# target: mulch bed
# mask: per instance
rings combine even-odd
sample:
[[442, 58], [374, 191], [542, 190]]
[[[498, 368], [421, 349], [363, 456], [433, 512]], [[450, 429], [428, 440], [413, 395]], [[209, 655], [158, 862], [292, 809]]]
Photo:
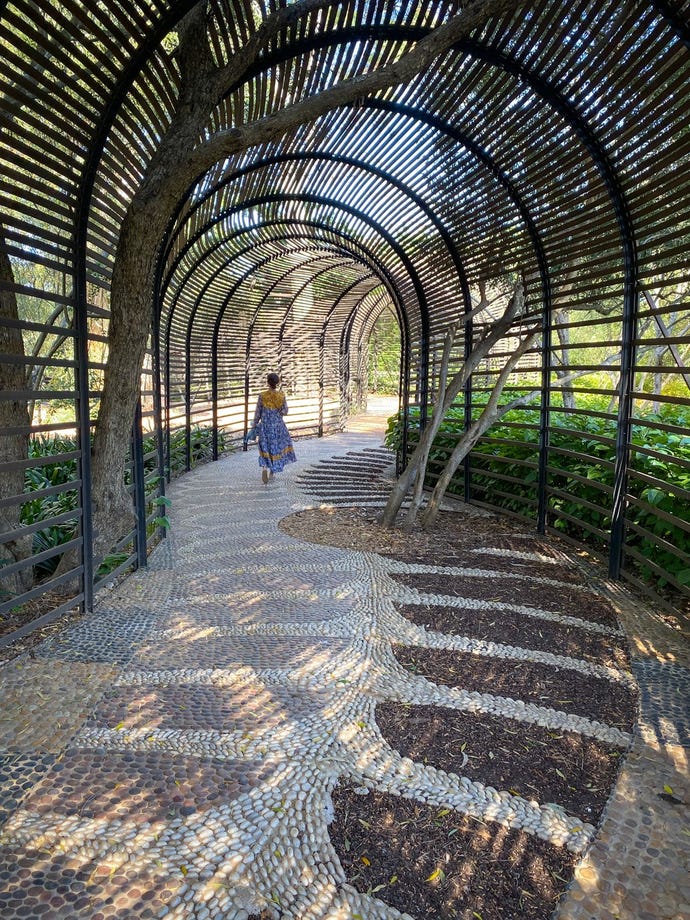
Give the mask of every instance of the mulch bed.
[[368, 893], [418, 920], [548, 920], [572, 872], [575, 858], [566, 850], [556, 848], [521, 831], [511, 830], [419, 802], [380, 792], [358, 795], [351, 786], [343, 785], [333, 792], [336, 819], [331, 826], [331, 837], [350, 884], [360, 892]]
[[527, 647], [569, 657], [581, 658], [598, 664], [630, 671], [630, 657], [626, 640], [621, 637], [603, 636], [581, 628], [538, 619], [531, 616], [513, 612], [508, 616], [503, 612], [476, 610], [465, 610], [453, 607], [397, 604], [397, 609], [407, 620], [431, 630], [469, 637], [521, 648]]
[[[385, 528], [379, 522], [380, 513], [376, 509], [357, 507], [332, 508], [327, 507], [304, 510], [285, 517], [279, 523], [279, 528], [286, 533], [308, 542], [374, 552], [408, 561], [450, 565], [470, 565], [462, 552], [462, 547], [477, 548], [498, 545], [496, 541], [522, 531], [511, 521], [503, 521], [481, 512], [462, 514], [441, 511], [435, 525], [428, 531], [415, 530], [409, 533], [400, 528]], [[520, 551], [534, 551], [531, 542], [526, 540], [527, 545], [520, 544]], [[438, 558], [445, 558], [446, 562], [437, 562]]]
[[[504, 577], [449, 576], [442, 574], [395, 574], [391, 576], [397, 581], [423, 594], [438, 594], [529, 607], [575, 617], [617, 629], [618, 621], [612, 606], [603, 598], [597, 597], [588, 591], [577, 589], [569, 591], [565, 588], [512, 579], [507, 573]], [[555, 579], [559, 576], [555, 573], [551, 576]]]
[[377, 705], [376, 721], [382, 734], [402, 755], [445, 771], [463, 775], [499, 790], [508, 790], [529, 800], [558, 803], [569, 813], [588, 823], [596, 823], [602, 812], [619, 768], [622, 749], [595, 739], [569, 732], [559, 732], [531, 724], [515, 722], [487, 714], [468, 713], [434, 706], [421, 706], [389, 702]]
[[632, 730], [636, 713], [636, 699], [629, 687], [569, 669], [559, 668], [536, 662], [479, 656], [455, 650], [433, 649], [397, 645], [393, 647], [394, 656], [406, 669], [435, 683], [524, 701], [602, 722], [628, 732]]
[[[334, 793], [335, 818], [329, 832], [350, 884], [417, 918], [446, 920], [548, 920], [572, 874], [575, 859], [568, 851], [528, 834], [376, 790], [364, 795], [344, 782]], [[518, 522], [498, 516], [464, 511], [441, 513], [434, 528], [428, 533], [384, 529], [378, 522], [376, 510], [361, 508], [319, 509], [304, 511], [281, 520], [281, 530], [306, 541], [373, 552], [412, 563], [490, 569], [496, 577], [396, 574], [394, 579], [423, 593], [472, 598], [543, 609], [617, 628], [618, 622], [610, 602], [593, 591], [569, 590], [569, 585], [587, 585], [590, 576], [568, 560], [558, 541], [528, 534]], [[600, 820], [625, 751], [592, 738], [481, 713], [469, 713], [438, 706], [382, 702], [376, 708], [376, 721], [387, 742], [403, 756], [542, 803], [554, 802], [572, 816], [594, 825]], [[478, 656], [457, 651], [396, 645], [392, 650], [402, 667], [437, 684], [520, 700], [597, 720], [630, 733], [636, 716], [636, 698], [629, 686], [536, 662]], [[563, 655], [629, 671], [630, 663], [626, 640], [509, 611], [398, 604], [401, 615], [432, 630]], [[563, 581], [563, 587], [515, 579], [515, 573]], [[539, 554], [540, 560], [522, 559], [521, 553]]]

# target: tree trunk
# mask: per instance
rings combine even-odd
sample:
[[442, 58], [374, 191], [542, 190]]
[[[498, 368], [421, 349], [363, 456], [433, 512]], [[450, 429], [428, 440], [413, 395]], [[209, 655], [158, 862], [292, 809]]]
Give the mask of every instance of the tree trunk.
[[444, 415], [443, 408], [447, 390], [447, 376], [450, 357], [457, 330], [457, 324], [453, 324], [447, 331], [444, 338], [444, 345], [439, 373], [439, 381], [434, 403], [432, 418], [441, 418], [432, 435], [425, 438], [423, 448], [416, 462], [417, 472], [412, 501], [406, 515], [405, 523], [406, 529], [411, 530], [414, 525], [418, 511], [423, 500], [424, 480], [433, 439], [437, 432]]
[[530, 332], [507, 362], [497, 380], [488, 402], [478, 419], [477, 418], [463, 435], [451, 454], [436, 484], [421, 520], [421, 529], [427, 529], [432, 526], [436, 520], [443, 499], [452, 479], [461, 463], [487, 429], [511, 409], [514, 404], [498, 408], [498, 401], [510, 375], [522, 356], [535, 342], [540, 335], [541, 329], [535, 329]]
[[[560, 366], [556, 365], [555, 370], [558, 381], [562, 384], [563, 380], [568, 378], [570, 374], [569, 358], [570, 330], [568, 324], [568, 312], [564, 308], [556, 312], [555, 317], [557, 329], [556, 330], [560, 346], [559, 356], [560, 358]], [[575, 396], [572, 388], [563, 387], [561, 396], [563, 407], [567, 410], [571, 410], [575, 408]]]
[[[449, 385], [438, 388], [444, 391], [443, 397], [436, 402], [440, 409], [435, 410], [429, 423], [420, 436], [420, 440], [405, 469], [395, 484], [380, 519], [382, 525], [388, 527], [394, 526], [402, 504], [412, 485], [415, 475], [419, 476], [417, 482], [423, 487], [430, 448], [447, 412], [475, 369], [510, 328], [517, 316], [521, 314], [524, 307], [524, 296], [522, 283], [518, 282], [503, 315], [491, 325], [480, 341], [476, 344], [458, 372], [453, 377]], [[481, 304], [467, 319], [484, 310], [486, 304]]]
[[177, 110], [148, 167], [145, 178], [130, 204], [122, 227], [113, 270], [108, 358], [94, 442], [93, 475], [94, 531], [97, 549], [102, 552], [130, 529], [133, 521], [132, 505], [124, 485], [124, 467], [141, 372], [150, 326], [156, 256], [170, 215], [191, 184], [218, 161], [262, 143], [278, 140], [288, 131], [369, 94], [402, 84], [426, 69], [434, 59], [489, 18], [515, 9], [515, 0], [472, 0], [454, 17], [417, 42], [401, 58], [370, 73], [347, 80], [262, 119], [203, 138], [210, 114], [222, 96], [243, 76], [269, 42], [287, 26], [308, 13], [334, 5], [330, 0], [301, 0], [271, 13], [238, 53], [224, 66], [216, 68], [206, 34], [206, 2], [199, 2], [180, 23], [178, 56], [180, 88]]
[[[27, 461], [30, 423], [26, 396], [21, 392], [26, 390], [26, 368], [22, 360], [25, 356], [22, 330], [0, 322], [0, 352], [18, 359], [17, 363], [0, 363], [0, 391], [17, 391], [12, 399], [0, 399], [0, 465]], [[6, 252], [4, 229], [0, 223], [0, 320], [19, 321], [19, 314], [16, 296], [11, 287], [14, 283], [12, 265]], [[28, 535], [10, 539], [0, 545], [0, 575], [3, 567], [30, 558], [32, 550], [32, 537]], [[6, 595], [11, 598], [30, 588], [33, 582], [33, 572], [30, 568], [0, 579], [0, 599]], [[24, 490], [25, 469], [3, 470], [0, 476], [0, 500], [8, 499], [22, 494]], [[20, 525], [21, 503], [8, 505], [0, 504], [0, 533], [4, 534], [17, 530]], [[14, 433], [4, 433], [14, 429]]]
[[108, 338], [109, 349], [94, 439], [92, 466], [92, 494], [95, 553], [99, 558], [134, 526], [134, 509], [123, 478], [135, 409], [140, 392], [140, 378], [151, 328], [157, 258], [169, 218], [189, 183], [183, 165], [199, 141], [201, 132], [215, 101], [209, 95], [211, 73], [210, 52], [206, 38], [206, 4], [202, 1], [185, 17], [179, 27], [181, 84], [178, 110], [154, 155], [144, 178], [127, 211], [121, 229], [113, 267]]

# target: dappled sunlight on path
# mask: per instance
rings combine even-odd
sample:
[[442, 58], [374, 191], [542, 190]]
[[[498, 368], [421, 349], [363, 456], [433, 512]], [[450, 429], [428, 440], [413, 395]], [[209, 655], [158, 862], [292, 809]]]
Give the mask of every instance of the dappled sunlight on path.
[[[405, 668], [393, 654], [394, 643], [545, 668], [635, 689], [631, 672], [549, 652], [454, 635], [415, 624], [400, 614], [401, 605], [481, 608], [476, 598], [415, 590], [393, 578], [430, 575], [454, 584], [509, 576], [486, 567], [414, 565], [370, 553], [307, 543], [278, 529], [283, 516], [319, 504], [297, 485], [310, 463], [347, 452], [379, 449], [386, 418], [398, 403], [377, 399], [370, 414], [353, 420], [351, 433], [296, 444], [298, 464], [263, 486], [255, 451], [235, 454], [172, 483], [172, 536], [154, 553], [149, 570], [137, 572], [102, 600], [96, 612], [0, 670], [5, 712], [0, 723], [3, 751], [0, 761], [0, 912], [10, 920], [24, 916], [97, 919], [150, 917], [241, 920], [249, 918], [407, 918], [385, 887], [360, 891], [336, 852], [333, 793], [348, 783], [359, 797], [393, 796], [474, 821], [493, 842], [497, 867], [510, 847], [522, 854], [525, 873], [533, 844], [579, 861], [558, 920], [680, 920], [689, 893], [681, 855], [684, 841], [680, 810], [688, 800], [685, 718], [677, 712], [665, 662], [672, 662], [679, 687], [687, 679], [686, 660], [656, 623], [645, 648], [645, 617], [618, 599], [624, 627], [635, 633], [633, 674], [642, 687], [642, 718], [633, 733], [554, 706], [553, 701], [531, 702], [436, 683]], [[632, 745], [599, 830], [556, 804], [463, 775], [467, 757], [459, 751], [455, 773], [403, 756], [377, 726], [376, 707], [384, 702], [504, 720], [516, 737], [534, 727], [624, 749]], [[617, 639], [619, 629], [552, 610], [494, 601], [496, 614], [523, 613], [528, 620]], [[543, 588], [577, 597], [590, 589], [560, 581], [557, 573], [540, 579]], [[515, 584], [527, 583], [530, 569], [521, 568]]]

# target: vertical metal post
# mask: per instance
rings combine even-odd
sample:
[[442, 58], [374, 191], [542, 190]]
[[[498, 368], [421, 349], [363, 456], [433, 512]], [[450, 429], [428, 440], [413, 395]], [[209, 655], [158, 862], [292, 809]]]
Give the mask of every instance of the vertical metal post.
[[82, 510], [82, 544], [81, 548], [82, 568], [81, 583], [84, 611], [88, 613], [92, 612], [94, 599], [94, 565], [92, 500], [90, 410], [89, 395], [88, 310], [86, 294], [85, 243], [76, 246], [74, 267], [75, 321], [76, 339], [75, 343], [76, 373], [75, 386], [81, 473], [81, 486], [80, 495]]
[[[165, 497], [166, 485], [165, 454], [164, 443], [165, 433], [163, 424], [162, 401], [162, 385], [160, 339], [160, 304], [157, 290], [156, 289], [152, 322], [153, 360], [153, 403], [156, 444], [158, 479], [158, 497]], [[164, 538], [167, 532], [163, 526], [158, 529], [159, 538]]]
[[172, 475], [172, 462], [171, 423], [170, 400], [170, 379], [171, 375], [170, 364], [170, 352], [169, 331], [166, 332], [165, 353], [165, 450], [167, 458], [166, 475], [167, 482], [170, 482]]
[[145, 495], [145, 478], [143, 450], [142, 413], [141, 400], [140, 396], [137, 401], [132, 428], [132, 465], [134, 488], [134, 500], [136, 516], [135, 541], [136, 545], [137, 564], [140, 569], [147, 566], [146, 500]]
[[615, 579], [619, 578], [622, 565], [625, 534], [625, 521], [632, 414], [635, 365], [635, 343], [637, 327], [637, 314], [638, 302], [635, 279], [636, 275], [635, 263], [626, 258], [626, 278], [623, 309], [619, 400], [616, 439], [616, 452], [614, 466], [614, 482], [612, 504], [611, 540], [609, 562], [609, 575]]
[[542, 323], [542, 349], [541, 394], [539, 425], [538, 485], [537, 508], [537, 533], [542, 534], [546, 532], [547, 509], [547, 483], [550, 440], [551, 402], [552, 323], [552, 310], [550, 278], [545, 266], [540, 262], [542, 269], [543, 304]]
[[428, 320], [423, 323], [422, 334], [420, 338], [420, 357], [418, 367], [419, 371], [418, 382], [418, 388], [420, 412], [420, 434], [426, 426], [428, 419], [429, 383], [429, 357], [430, 349], [428, 327]]
[[192, 466], [191, 461], [191, 344], [187, 340], [186, 347], [186, 366], [184, 390], [185, 408], [185, 471], [189, 472]]
[[319, 409], [318, 434], [318, 438], [323, 437], [324, 425], [324, 359], [325, 337], [325, 332], [322, 330], [319, 340]]
[[402, 427], [400, 447], [396, 456], [396, 476], [400, 476], [406, 464], [409, 434], [409, 406], [408, 402], [409, 392], [409, 383], [405, 371], [405, 356], [401, 350], [400, 384], [399, 407], [399, 420]]
[[219, 425], [218, 402], [218, 347], [217, 338], [214, 336], [212, 347], [212, 360], [211, 373], [212, 395], [212, 460], [217, 461], [219, 457], [219, 436], [218, 429]]
[[[244, 432], [246, 436], [249, 429], [249, 400], [250, 386], [249, 363], [249, 345], [247, 345], [247, 349], [245, 363], [244, 405]], [[248, 448], [246, 439], [243, 442], [243, 451], [247, 452]]]
[[[470, 375], [464, 387], [464, 430], [468, 431], [472, 423], [473, 391], [473, 375]], [[467, 452], [463, 460], [463, 497], [466, 504], [471, 502], [471, 471], [470, 452]], [[464, 324], [464, 361], [469, 361], [473, 346], [474, 324], [472, 319], [467, 319]]]

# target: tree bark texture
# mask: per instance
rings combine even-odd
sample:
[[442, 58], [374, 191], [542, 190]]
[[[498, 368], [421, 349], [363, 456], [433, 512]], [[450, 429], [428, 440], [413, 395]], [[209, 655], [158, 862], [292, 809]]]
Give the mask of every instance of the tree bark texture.
[[[405, 517], [405, 528], [411, 530], [415, 523], [417, 514], [423, 500], [425, 474], [428, 464], [429, 456], [432, 444], [432, 439], [428, 437], [424, 448], [417, 461], [417, 472], [412, 500]], [[457, 324], [451, 324], [444, 337], [444, 344], [438, 380], [438, 386], [431, 418], [441, 416], [444, 402], [446, 397], [448, 368], [452, 349], [457, 331]]]
[[[25, 353], [21, 328], [0, 322], [0, 353], [8, 356], [10, 361], [0, 361], [0, 391], [11, 396], [0, 400], [0, 464], [12, 464], [26, 461], [28, 453], [30, 421], [26, 396], [26, 367], [24, 363]], [[4, 228], [0, 224], [0, 320], [14, 322], [19, 320], [17, 299], [13, 289], [14, 277], [11, 262], [5, 250]], [[29, 535], [11, 538], [0, 544], [0, 577], [3, 567], [24, 560], [31, 555], [32, 539]], [[0, 473], [0, 500], [5, 500], [22, 494], [24, 489], [24, 468], [4, 470]], [[31, 568], [0, 579], [0, 600], [5, 595], [12, 597], [31, 587], [33, 576]], [[0, 503], [0, 534], [6, 534], [19, 529], [21, 506], [21, 502], [5, 505]]]
[[537, 340], [541, 333], [541, 329], [534, 329], [527, 336], [506, 363], [499, 376], [483, 411], [463, 435], [449, 457], [439, 478], [436, 483], [421, 519], [421, 529], [427, 529], [432, 526], [436, 520], [444, 496], [460, 464], [486, 431], [510, 409], [506, 406], [499, 408], [498, 401], [510, 375], [523, 355]]
[[202, 136], [214, 107], [238, 83], [268, 43], [288, 25], [309, 14], [333, 5], [332, 0], [301, 0], [271, 14], [238, 53], [223, 67], [214, 67], [206, 29], [206, 1], [199, 4], [180, 22], [178, 56], [180, 83], [177, 110], [125, 215], [113, 267], [108, 358], [94, 444], [93, 469], [94, 527], [97, 547], [102, 551], [130, 529], [133, 519], [132, 506], [123, 481], [127, 450], [151, 320], [156, 260], [165, 229], [180, 199], [199, 177], [223, 158], [282, 137], [287, 132], [336, 108], [349, 104], [366, 95], [404, 83], [428, 68], [435, 58], [494, 15], [514, 10], [519, 3], [502, 0], [471, 0], [460, 13], [415, 44], [412, 49], [394, 63], [350, 80], [247, 125], [220, 132], [204, 142]]
[[483, 336], [474, 346], [459, 370], [444, 389], [444, 398], [437, 403], [440, 408], [435, 410], [427, 426], [421, 434], [419, 442], [406, 467], [394, 485], [381, 517], [381, 525], [388, 527], [394, 526], [403, 503], [414, 481], [415, 474], [422, 483], [426, 475], [426, 466], [432, 443], [448, 411], [478, 365], [489, 353], [491, 349], [507, 333], [517, 316], [522, 314], [524, 307], [524, 296], [522, 284], [518, 283], [502, 316], [490, 326]]

